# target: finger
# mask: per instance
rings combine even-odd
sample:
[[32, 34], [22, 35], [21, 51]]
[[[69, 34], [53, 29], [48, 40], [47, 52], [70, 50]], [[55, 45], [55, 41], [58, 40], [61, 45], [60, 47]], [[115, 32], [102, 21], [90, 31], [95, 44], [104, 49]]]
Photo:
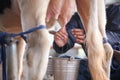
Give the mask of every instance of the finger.
[[62, 37], [66, 38], [68, 35], [68, 34], [61, 31], [59, 33]]
[[81, 31], [74, 31], [73, 29], [72, 34], [75, 35], [84, 35], [84, 32], [80, 30]]
[[60, 37], [56, 35], [55, 34], [54, 39], [55, 41], [60, 39]]
[[85, 36], [83, 35], [81, 35], [83, 36], [79, 35], [75, 38], [80, 39], [85, 39]]
[[76, 39], [85, 39], [85, 36], [84, 35], [80, 36], [82, 35], [74, 35]]
[[63, 36], [68, 36], [68, 35], [65, 28], [61, 28], [59, 32], [57, 32]]
[[73, 32], [83, 32], [83, 29], [72, 29]]
[[62, 38], [60, 37], [62, 37], [60, 33], [56, 33], [55, 36], [56, 37]]
[[76, 42], [80, 44], [85, 42], [85, 40], [77, 39], [76, 38]]
[[82, 32], [74, 32], [71, 34], [76, 35], [84, 35], [84, 33]]
[[68, 37], [61, 32], [57, 32], [59, 33], [55, 33], [57, 34], [55, 35], [57, 39], [62, 39], [63, 40], [67, 38]]

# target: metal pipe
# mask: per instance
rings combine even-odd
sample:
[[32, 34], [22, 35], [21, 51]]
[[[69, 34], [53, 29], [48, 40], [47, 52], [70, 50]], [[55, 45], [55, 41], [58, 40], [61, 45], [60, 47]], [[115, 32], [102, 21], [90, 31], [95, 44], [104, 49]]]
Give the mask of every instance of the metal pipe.
[[7, 80], [18, 80], [18, 75], [17, 77], [18, 72], [18, 68], [17, 57], [17, 51], [16, 40], [13, 38], [10, 39], [9, 37], [10, 40], [8, 44], [7, 43], [6, 54], [6, 63], [7, 67], [6, 65], [7, 76]]

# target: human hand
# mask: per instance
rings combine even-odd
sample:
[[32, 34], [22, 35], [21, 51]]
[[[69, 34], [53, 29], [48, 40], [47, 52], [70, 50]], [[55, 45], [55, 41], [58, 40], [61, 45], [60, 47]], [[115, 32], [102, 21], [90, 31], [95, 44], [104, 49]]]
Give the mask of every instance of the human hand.
[[76, 42], [80, 44], [85, 42], [85, 35], [82, 29], [72, 29], [72, 33], [76, 39]]
[[60, 47], [63, 47], [68, 41], [68, 33], [66, 31], [65, 27], [63, 27], [57, 32], [56, 33], [54, 37], [54, 40], [56, 44]]

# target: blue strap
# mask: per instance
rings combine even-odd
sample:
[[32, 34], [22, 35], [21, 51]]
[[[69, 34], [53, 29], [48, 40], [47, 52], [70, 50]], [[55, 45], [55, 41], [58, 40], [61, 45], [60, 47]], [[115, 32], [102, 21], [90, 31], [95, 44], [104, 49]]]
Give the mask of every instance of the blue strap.
[[40, 25], [40, 26], [33, 28], [30, 29], [24, 32], [21, 32], [17, 34], [11, 34], [10, 33], [11, 37], [22, 36], [25, 34], [28, 34], [37, 30], [41, 29], [45, 29], [46, 27], [44, 25]]
[[44, 25], [40, 25], [40, 26], [32, 28], [24, 32], [21, 32], [17, 34], [12, 34], [14, 33], [10, 34], [5, 32], [0, 32], [0, 40], [1, 48], [2, 50], [1, 51], [2, 55], [1, 53], [2, 59], [2, 78], [3, 76], [2, 80], [7, 80], [6, 77], [6, 54], [5, 43], [6, 45], [5, 38], [6, 36], [13, 37], [20, 36], [25, 40], [26, 37], [23, 35], [28, 34], [37, 30], [41, 29], [45, 29], [46, 27]]
[[103, 37], [103, 44], [108, 43], [108, 42], [107, 38]]
[[25, 34], [28, 34], [37, 30], [41, 29], [45, 29], [47, 27], [43, 25], [40, 25], [40, 26], [32, 28], [24, 32], [21, 32], [17, 34], [13, 34], [13, 33], [9, 35], [12, 37], [21, 36], [26, 42], [26, 38]]
[[2, 75], [3, 79], [4, 80], [6, 80], [6, 53], [4, 41], [3, 37], [7, 34], [4, 32], [0, 32], [0, 38], [1, 50], [1, 54], [2, 52], [1, 56], [2, 60], [1, 58], [2, 62], [2, 71], [3, 77]]

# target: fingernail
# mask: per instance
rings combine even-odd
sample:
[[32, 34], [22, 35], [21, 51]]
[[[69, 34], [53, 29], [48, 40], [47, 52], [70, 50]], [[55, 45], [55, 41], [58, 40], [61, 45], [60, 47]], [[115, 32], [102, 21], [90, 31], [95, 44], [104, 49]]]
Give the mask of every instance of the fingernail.
[[73, 32], [75, 30], [72, 29], [71, 31]]
[[73, 35], [76, 37], [77, 37], [77, 35]]

